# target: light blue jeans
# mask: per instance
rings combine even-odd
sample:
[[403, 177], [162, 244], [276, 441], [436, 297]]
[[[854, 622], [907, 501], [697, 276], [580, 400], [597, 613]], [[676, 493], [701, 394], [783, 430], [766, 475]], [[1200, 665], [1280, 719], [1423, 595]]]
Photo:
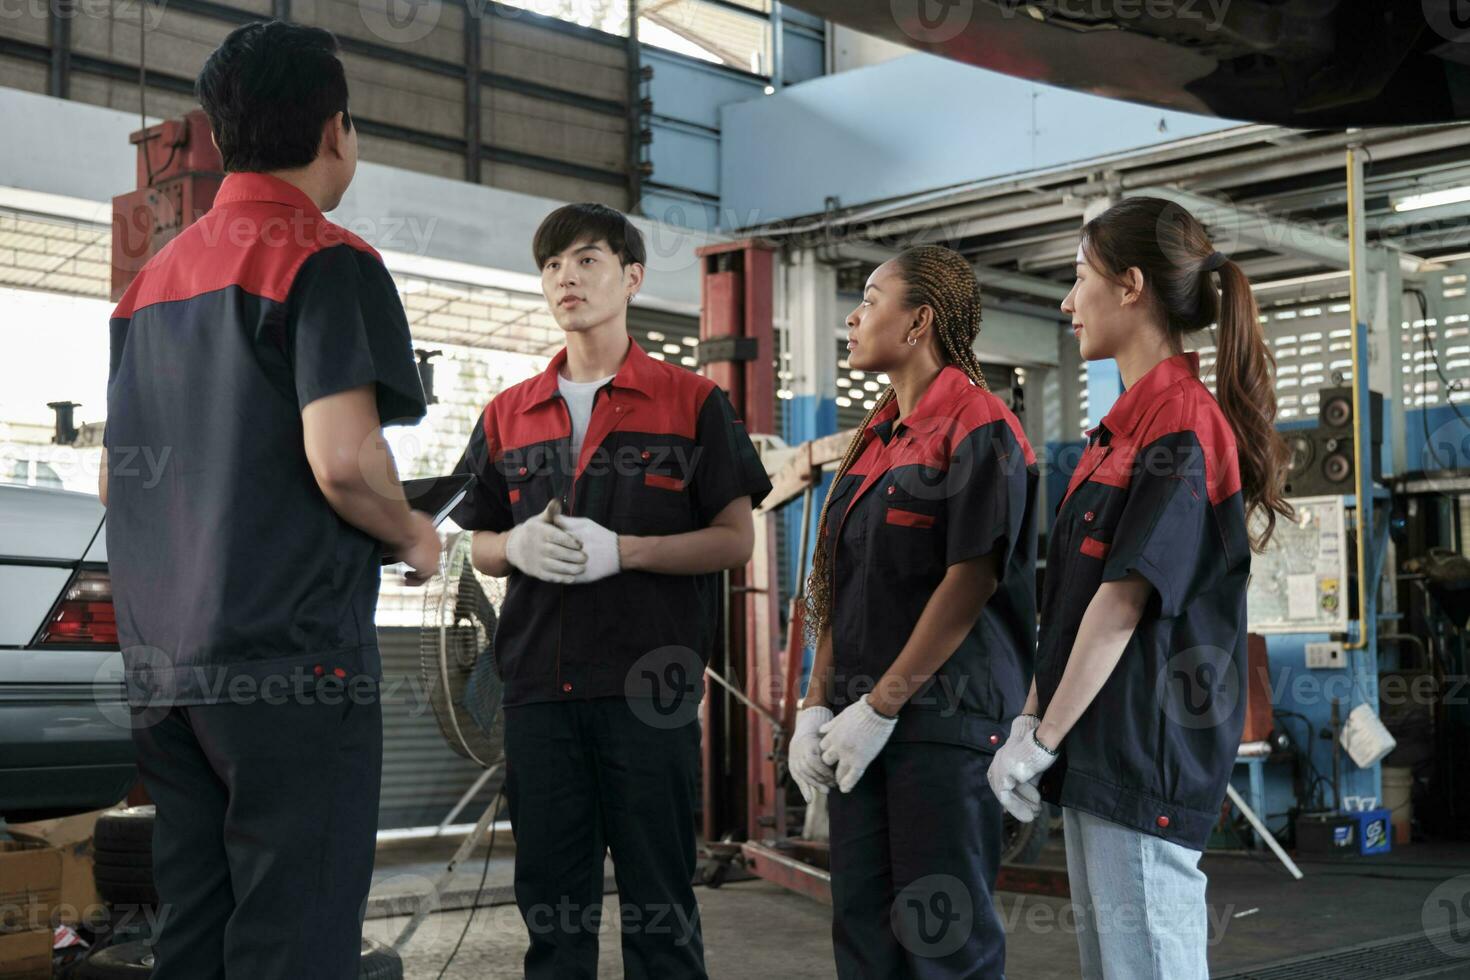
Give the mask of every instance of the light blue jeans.
[[1076, 920], [1082, 976], [1086, 980], [1207, 980], [1208, 914], [1205, 900], [1206, 876], [1198, 867], [1200, 852], [1072, 808], [1063, 808], [1068, 876]]

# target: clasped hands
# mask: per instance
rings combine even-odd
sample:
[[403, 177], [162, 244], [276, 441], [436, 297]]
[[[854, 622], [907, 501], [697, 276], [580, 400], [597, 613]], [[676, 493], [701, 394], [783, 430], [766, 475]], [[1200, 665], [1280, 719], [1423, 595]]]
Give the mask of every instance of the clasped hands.
[[[819, 793], [825, 793], [834, 787], [845, 793], [851, 791], [891, 735], [898, 719], [877, 713], [865, 696], [835, 716], [827, 706], [811, 706], [799, 712], [788, 756], [789, 770], [805, 800], [810, 804]], [[1014, 719], [1009, 740], [995, 754], [987, 772], [988, 781], [999, 802], [1012, 816], [1029, 823], [1040, 814], [1041, 800], [1037, 783], [1042, 773], [1056, 761], [1058, 755], [1041, 744], [1034, 736], [1041, 719], [1029, 714]]]
[[571, 517], [560, 514], [560, 500], [553, 498], [542, 513], [518, 525], [508, 533], [504, 552], [508, 562], [525, 574], [540, 580], [560, 584], [585, 584], [616, 574], [621, 568], [617, 533], [585, 517]]

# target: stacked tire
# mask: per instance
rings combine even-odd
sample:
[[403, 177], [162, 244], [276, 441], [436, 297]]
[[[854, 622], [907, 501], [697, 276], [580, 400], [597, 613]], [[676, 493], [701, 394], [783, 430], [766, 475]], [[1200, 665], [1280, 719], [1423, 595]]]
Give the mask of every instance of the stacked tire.
[[156, 907], [158, 903], [152, 872], [152, 839], [156, 808], [147, 806], [113, 808], [99, 816], [94, 832], [94, 876], [99, 896], [115, 913], [122, 909], [138, 910]]

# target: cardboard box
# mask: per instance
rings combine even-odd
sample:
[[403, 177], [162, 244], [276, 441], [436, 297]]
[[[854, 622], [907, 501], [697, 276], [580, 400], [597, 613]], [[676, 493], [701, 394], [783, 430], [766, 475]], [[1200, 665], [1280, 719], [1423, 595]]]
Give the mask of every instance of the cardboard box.
[[43, 929], [50, 935], [52, 911], [60, 899], [61, 875], [61, 855], [58, 850], [36, 842], [18, 841], [0, 841], [0, 934]]
[[52, 976], [52, 955], [53, 935], [50, 930], [32, 930], [0, 935], [0, 980], [49, 980]]
[[103, 907], [95, 885], [92, 841], [95, 825], [103, 810], [68, 817], [25, 824], [11, 824], [9, 830], [18, 838], [41, 842], [58, 850], [61, 858], [61, 884], [56, 919], [72, 925], [87, 921], [90, 913], [97, 915]]

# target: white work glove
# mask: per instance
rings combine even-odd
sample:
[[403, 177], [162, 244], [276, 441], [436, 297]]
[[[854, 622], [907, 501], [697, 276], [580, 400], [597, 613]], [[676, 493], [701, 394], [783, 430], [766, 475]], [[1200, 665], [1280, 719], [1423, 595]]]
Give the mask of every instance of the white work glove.
[[573, 580], [575, 584], [584, 584], [617, 574], [621, 569], [618, 534], [586, 517], [557, 517], [557, 525], [577, 538], [587, 558], [585, 566]]
[[987, 773], [988, 781], [999, 802], [1015, 818], [1028, 823], [1036, 819], [1041, 809], [1041, 800], [1037, 782], [1041, 774], [1055, 762], [1058, 756], [1041, 745], [1034, 736], [1041, 720], [1036, 716], [1022, 714], [1013, 720], [1010, 738], [994, 755]]
[[827, 706], [812, 706], [799, 711], [796, 720], [795, 732], [788, 749], [788, 769], [807, 804], [812, 803], [818, 794], [825, 794], [836, 782], [832, 768], [822, 760], [819, 729], [834, 718], [832, 712]]
[[547, 582], [569, 585], [588, 563], [588, 559], [580, 542], [572, 534], [556, 525], [555, 521], [560, 508], [560, 500], [553, 498], [542, 513], [523, 522], [512, 529], [507, 538], [505, 548], [507, 561], [525, 574]]
[[835, 766], [836, 787], [844, 794], [850, 791], [889, 739], [896, 724], [897, 718], [886, 718], [873, 709], [865, 697], [847, 707], [834, 718], [821, 725], [821, 759], [829, 766]]

